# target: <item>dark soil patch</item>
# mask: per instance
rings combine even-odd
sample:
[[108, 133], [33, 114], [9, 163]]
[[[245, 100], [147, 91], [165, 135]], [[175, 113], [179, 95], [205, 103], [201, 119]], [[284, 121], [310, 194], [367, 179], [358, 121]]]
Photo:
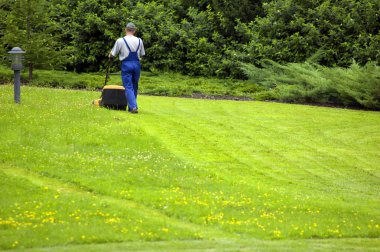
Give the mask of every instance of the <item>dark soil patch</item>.
[[304, 105], [309, 106], [323, 107], [330, 108], [334, 108], [347, 109], [354, 110], [373, 111], [380, 111], [380, 109], [372, 109], [366, 108], [359, 106], [346, 106], [337, 104], [325, 103], [315, 103], [309, 102], [311, 103], [293, 102], [284, 102], [273, 100], [265, 100], [265, 102], [270, 102], [286, 104]]
[[244, 101], [250, 101], [254, 100], [248, 97], [244, 97], [225, 95], [210, 95], [199, 93], [195, 93], [190, 96], [180, 96], [183, 98], [187, 98], [202, 99], [219, 100], [227, 100]]

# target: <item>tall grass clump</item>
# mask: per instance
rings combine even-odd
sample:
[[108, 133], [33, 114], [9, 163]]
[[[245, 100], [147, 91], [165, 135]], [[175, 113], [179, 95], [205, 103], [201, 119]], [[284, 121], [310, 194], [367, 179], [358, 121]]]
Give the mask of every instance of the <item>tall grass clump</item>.
[[370, 61], [364, 66], [360, 66], [355, 62], [348, 68], [342, 68], [338, 67], [330, 68], [313, 63], [308, 62], [300, 63], [290, 63], [283, 65], [269, 60], [263, 61], [261, 68], [250, 64], [243, 64], [242, 68], [250, 80], [265, 88], [265, 91], [256, 94], [256, 99], [262, 99], [277, 100], [285, 102], [308, 103], [319, 103], [335, 105], [352, 106], [378, 110], [380, 107], [380, 67]]
[[[77, 73], [64, 71], [54, 70], [44, 70], [40, 69], [35, 71], [34, 69], [33, 80], [29, 81], [27, 71], [22, 71], [21, 76], [21, 82], [26, 83], [31, 86], [44, 87], [64, 88], [71, 89], [82, 89], [95, 90], [103, 87], [105, 76], [98, 73], [83, 73], [79, 74]], [[0, 65], [0, 82], [6, 83], [13, 81], [13, 72], [10, 68]]]

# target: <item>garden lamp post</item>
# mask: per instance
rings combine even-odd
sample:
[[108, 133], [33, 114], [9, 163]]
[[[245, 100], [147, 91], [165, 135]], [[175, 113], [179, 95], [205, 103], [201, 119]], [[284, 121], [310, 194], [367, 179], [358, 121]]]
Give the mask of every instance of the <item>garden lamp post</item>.
[[22, 49], [18, 47], [13, 47], [12, 50], [8, 52], [10, 56], [12, 63], [11, 62], [11, 67], [14, 71], [14, 99], [16, 103], [20, 103], [20, 72], [23, 68], [22, 62], [24, 58], [23, 55], [26, 52], [22, 50]]

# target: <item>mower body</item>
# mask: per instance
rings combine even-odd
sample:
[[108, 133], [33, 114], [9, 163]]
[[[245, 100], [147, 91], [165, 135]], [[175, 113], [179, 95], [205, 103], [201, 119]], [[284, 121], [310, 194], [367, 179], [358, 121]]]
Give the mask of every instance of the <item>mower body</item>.
[[101, 99], [100, 99], [93, 101], [94, 106], [95, 105], [102, 106], [111, 109], [122, 110], [126, 110], [127, 104], [127, 100], [125, 94], [125, 89], [123, 86], [113, 85], [106, 85], [105, 87], [104, 85], [102, 92]]

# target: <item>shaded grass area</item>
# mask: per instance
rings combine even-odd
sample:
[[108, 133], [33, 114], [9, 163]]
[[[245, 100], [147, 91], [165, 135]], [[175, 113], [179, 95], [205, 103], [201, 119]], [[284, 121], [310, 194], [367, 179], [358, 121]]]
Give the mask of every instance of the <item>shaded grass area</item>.
[[[1, 127], [0, 168], [2, 178], [0, 218], [1, 248], [27, 248], [75, 244], [104, 243], [133, 241], [137, 243], [110, 244], [110, 249], [127, 248], [139, 248], [148, 250], [161, 245], [167, 250], [179, 248], [252, 249], [294, 249], [323, 247], [332, 250], [336, 247], [370, 249], [379, 245], [380, 228], [379, 209], [380, 183], [379, 156], [380, 138], [378, 130], [380, 119], [379, 113], [271, 103], [198, 100], [144, 96], [139, 96], [140, 114], [136, 115], [92, 107], [91, 100], [98, 97], [99, 92], [94, 92], [23, 87], [21, 105], [13, 104], [12, 86], [0, 86], [0, 123]], [[101, 250], [103, 245], [56, 247], [61, 251], [70, 248]], [[139, 243], [143, 241], [167, 241], [162, 243]], [[52, 234], [54, 230], [63, 230], [64, 234]]]
[[[245, 97], [252, 98], [254, 93], [263, 89], [254, 84], [239, 80], [195, 77], [186, 76], [176, 73], [162, 73], [142, 72], [139, 88], [139, 93], [144, 94], [162, 96], [176, 96], [226, 98], [231, 99]], [[34, 80], [27, 85], [42, 87], [50, 87], [72, 89], [76, 89], [99, 90], [105, 85], [105, 74], [97, 73], [86, 74], [86, 73], [79, 74], [65, 71], [39, 70], [34, 70]], [[7, 83], [13, 81], [13, 72], [8, 68], [0, 65], [0, 81]], [[110, 74], [110, 78], [106, 84], [122, 85], [119, 73]], [[27, 74], [25, 70], [22, 75], [23, 82], [27, 82]]]
[[[200, 98], [222, 98], [232, 99], [241, 98], [252, 98], [254, 93], [255, 93], [262, 89], [258, 85], [239, 80], [225, 79], [217, 79], [198, 77], [189, 77], [174, 73], [167, 73], [155, 74], [146, 72], [142, 74], [141, 83], [141, 92], [144, 94], [166, 96], [180, 96]], [[114, 77], [111, 81], [117, 82]]]
[[[104, 85], [104, 79], [101, 75], [96, 73], [90, 74], [85, 73], [81, 74], [70, 72], [63, 71], [45, 70], [33, 70], [33, 79], [30, 83], [28, 80], [28, 73], [25, 68], [21, 73], [21, 82], [26, 83], [31, 86], [48, 87], [62, 88], [73, 89], [85, 89], [94, 90], [100, 88]], [[13, 71], [8, 67], [0, 65], [0, 81], [4, 83], [13, 82]]]

